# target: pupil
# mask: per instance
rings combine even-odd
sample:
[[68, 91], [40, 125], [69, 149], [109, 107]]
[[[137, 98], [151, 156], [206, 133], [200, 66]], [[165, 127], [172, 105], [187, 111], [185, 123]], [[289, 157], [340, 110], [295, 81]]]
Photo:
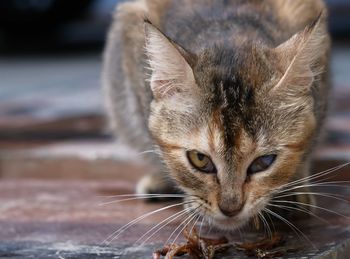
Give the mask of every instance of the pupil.
[[198, 152], [197, 156], [200, 161], [203, 161], [205, 157], [203, 154], [199, 153]]

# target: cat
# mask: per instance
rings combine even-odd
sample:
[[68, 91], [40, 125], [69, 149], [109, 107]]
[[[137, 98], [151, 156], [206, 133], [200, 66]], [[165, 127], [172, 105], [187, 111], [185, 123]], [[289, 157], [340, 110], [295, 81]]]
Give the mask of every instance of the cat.
[[[137, 193], [172, 193], [180, 190], [187, 195], [187, 207], [209, 219], [216, 227], [227, 230], [236, 229], [264, 210], [277, 191], [309, 175], [311, 155], [322, 131], [327, 108], [329, 85], [328, 74], [330, 42], [327, 26], [327, 10], [323, 0], [135, 0], [118, 5], [110, 30], [104, 55], [103, 82], [110, 122], [118, 138], [140, 152], [147, 150], [155, 150], [150, 162], [155, 166], [155, 171], [141, 179], [137, 186]], [[300, 204], [314, 204], [314, 199], [310, 193], [296, 196]], [[308, 192], [307, 187], [298, 190]]]

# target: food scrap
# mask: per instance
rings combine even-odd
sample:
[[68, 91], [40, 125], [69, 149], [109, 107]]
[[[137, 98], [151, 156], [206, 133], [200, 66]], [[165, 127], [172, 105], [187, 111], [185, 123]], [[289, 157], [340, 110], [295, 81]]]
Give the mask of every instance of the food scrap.
[[186, 230], [183, 231], [183, 235], [184, 235], [187, 241], [186, 243], [177, 245], [178, 244], [171, 244], [167, 245], [161, 249], [154, 252], [153, 255], [153, 259], [159, 259], [163, 256], [165, 256], [165, 259], [171, 259], [175, 256], [181, 256], [187, 254], [193, 258], [197, 258], [212, 259], [216, 253], [220, 253], [225, 251], [232, 245], [228, 244], [228, 240], [225, 238], [215, 239], [203, 238], [198, 235], [194, 228], [190, 233]]
[[266, 250], [270, 250], [276, 247], [283, 245], [284, 241], [285, 242], [284, 238], [280, 235], [275, 234], [270, 238], [265, 238], [260, 240], [256, 242], [248, 243], [236, 244], [236, 247], [242, 249], [246, 251], [257, 249]]
[[158, 250], [153, 253], [153, 259], [161, 259], [161, 257], [165, 255], [165, 259], [171, 259], [175, 256], [189, 255], [191, 258], [200, 259], [212, 259], [216, 254], [224, 252], [231, 247], [235, 247], [236, 250], [244, 252], [248, 256], [249, 256], [261, 259], [265, 259], [281, 257], [288, 253], [293, 253], [297, 251], [297, 249], [288, 247], [284, 247], [285, 241], [282, 235], [275, 234], [268, 238], [261, 239], [256, 242], [244, 243], [239, 243], [233, 244], [228, 242], [227, 238], [212, 239], [201, 237], [198, 235], [195, 229], [189, 233], [186, 229], [182, 232], [187, 241], [186, 243], [178, 244], [169, 244]]
[[269, 238], [265, 238], [253, 243], [247, 243], [237, 244], [235, 245], [236, 249], [240, 251], [244, 251], [246, 255], [251, 256], [253, 256], [260, 259], [266, 259], [270, 258], [281, 257], [285, 255], [287, 253], [296, 252], [297, 249], [288, 248], [284, 249], [275, 249], [285, 244], [285, 239], [280, 235], [276, 234]]

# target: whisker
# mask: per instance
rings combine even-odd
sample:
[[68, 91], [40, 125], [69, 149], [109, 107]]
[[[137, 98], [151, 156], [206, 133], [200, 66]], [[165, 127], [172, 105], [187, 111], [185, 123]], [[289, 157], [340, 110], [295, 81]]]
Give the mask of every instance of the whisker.
[[175, 234], [177, 230], [181, 228], [181, 226], [187, 222], [187, 221], [193, 217], [193, 214], [189, 214], [191, 215], [186, 215], [185, 218], [183, 218], [182, 222], [174, 229], [166, 241], [165, 244], [168, 244], [173, 235]]
[[268, 223], [267, 222], [265, 218], [261, 212], [260, 213], [259, 211], [258, 216], [262, 221], [264, 225], [265, 230], [269, 238], [272, 238], [272, 233]]
[[205, 218], [205, 215], [202, 215], [202, 219], [200, 225], [199, 232], [199, 236], [201, 236], [202, 229]]
[[[180, 226], [184, 226], [179, 232], [178, 234], [180, 234], [185, 228], [196, 216], [195, 214], [193, 214], [189, 215], [181, 224], [180, 222], [180, 225], [175, 228], [175, 229], [171, 234], [165, 243], [169, 243], [170, 240], [173, 235], [175, 235], [176, 231], [177, 231], [182, 227]], [[177, 237], [180, 235], [175, 236]], [[174, 243], [173, 241], [172, 243]]]
[[326, 182], [334, 178], [336, 175], [329, 175], [331, 176], [323, 177], [322, 178], [315, 181], [313, 180], [314, 181], [310, 181], [310, 183], [314, 183], [314, 184]]
[[194, 221], [194, 223], [189, 233], [189, 236], [192, 231], [194, 226], [198, 220], [199, 219], [198, 214], [193, 213], [193, 217], [188, 221], [177, 235], [173, 241], [172, 244], [175, 244], [176, 241], [180, 235], [189, 224], [193, 221]]
[[311, 183], [305, 184], [297, 186], [292, 187], [288, 189], [282, 190], [278, 190], [277, 193], [280, 194], [293, 190], [302, 188], [307, 187], [346, 187], [348, 188], [350, 186], [338, 185], [347, 183], [346, 184], [350, 183], [350, 181], [332, 181], [334, 182], [329, 182]]
[[343, 217], [347, 219], [350, 219], [350, 217], [347, 216], [339, 213], [335, 211], [331, 210], [330, 210], [326, 208], [311, 204], [309, 204], [301, 202], [291, 201], [286, 201], [276, 200], [273, 202], [282, 203], [297, 204], [303, 206], [310, 207], [326, 211], [333, 214]]
[[271, 203], [268, 203], [269, 206], [271, 206], [287, 210], [291, 211], [295, 210], [300, 211], [315, 217], [316, 218], [323, 222], [328, 223], [326, 224], [331, 224], [330, 222], [320, 217], [314, 213], [309, 210], [303, 208], [298, 205], [295, 206], [299, 206], [297, 208], [295, 207], [283, 205], [279, 205]]
[[327, 182], [322, 182], [314, 183], [318, 185], [329, 184], [339, 184], [337, 185], [336, 186], [350, 187], [349, 186], [339, 185], [340, 184], [349, 184], [350, 182], [350, 181], [331, 181]]
[[276, 228], [275, 227], [274, 222], [271, 217], [270, 214], [266, 213], [268, 214], [266, 214], [269, 219], [270, 223], [271, 222], [273, 228], [274, 234], [276, 232]]
[[135, 193], [131, 194], [122, 194], [118, 195], [102, 196], [98, 196], [96, 197], [107, 198], [105, 199], [112, 198], [116, 198], [120, 197], [124, 198], [129, 197], [140, 197], [149, 196], [166, 195], [170, 195], [182, 197], [187, 197], [187, 195], [183, 194], [176, 194], [168, 193], [170, 194], [164, 193], [159, 193], [155, 194], [155, 193], [150, 194], [144, 193], [146, 194], [140, 194]]
[[312, 180], [317, 179], [324, 176], [339, 170], [349, 165], [350, 165], [350, 162], [348, 162], [341, 165], [325, 170], [315, 174], [310, 175], [306, 177], [299, 179], [296, 180], [283, 185], [279, 188], [283, 188], [295, 185], [296, 184], [303, 182], [306, 182]]
[[151, 154], [149, 153], [160, 155], [162, 154], [157, 150], [148, 150], [141, 152], [137, 153], [137, 156], [141, 156], [145, 154]]
[[264, 211], [271, 214], [273, 216], [279, 219], [290, 227], [291, 227], [292, 230], [300, 237], [299, 233], [311, 244], [314, 249], [318, 249], [316, 247], [311, 241], [302, 231], [289, 221], [283, 217], [267, 208], [264, 208]]
[[147, 213], [133, 220], [121, 227], [106, 238], [102, 243], [102, 245], [104, 244], [108, 245], [114, 240], [120, 236], [121, 234], [132, 226], [134, 225], [145, 218], [150, 216], [156, 213], [169, 209], [174, 207], [183, 205], [189, 203], [187, 202], [183, 202], [175, 204], [174, 204], [163, 207]]
[[150, 233], [154, 230], [156, 229], [156, 231], [155, 231], [144, 240], [140, 245], [142, 246], [150, 239], [162, 229], [169, 224], [178, 218], [182, 216], [187, 213], [188, 213], [189, 210], [188, 209], [184, 209], [179, 212], [178, 212], [171, 216], [161, 221], [161, 222], [154, 226], [139, 238], [135, 243], [136, 244], [139, 242]]
[[209, 218], [209, 230], [207, 232], [208, 236], [210, 234], [213, 228], [213, 226], [211, 218]]
[[[193, 212], [194, 211], [201, 206], [196, 207], [198, 208], [192, 209], [191, 214], [186, 217], [175, 229], [171, 234], [167, 240], [166, 240], [165, 244], [169, 243], [169, 242], [172, 237], [176, 232], [178, 230], [182, 227], [181, 226], [185, 224], [185, 226], [187, 226], [187, 222], [192, 220], [194, 216], [196, 216]], [[180, 233], [182, 232], [181, 230]]]
[[320, 196], [324, 197], [331, 198], [348, 203], [350, 202], [344, 198], [346, 197], [342, 195], [338, 195], [331, 193], [327, 193], [309, 192], [293, 192], [291, 193], [286, 194], [282, 195], [273, 197], [276, 199], [293, 196], [299, 195], [312, 194], [310, 195]]
[[199, 220], [201, 216], [200, 214], [197, 214], [198, 216], [193, 225], [192, 226], [192, 227], [189, 232], [190, 236], [196, 224]]
[[[350, 166], [350, 162], [346, 162], [346, 163], [339, 165], [329, 169], [322, 172], [310, 175], [313, 179], [316, 179], [324, 176], [339, 170], [348, 166], [349, 164]], [[338, 173], [340, 173], [339, 171]]]
[[104, 206], [121, 202], [123, 202], [135, 200], [147, 199], [154, 198], [183, 198], [187, 196], [181, 195], [182, 196], [178, 195], [146, 195], [148, 196], [137, 197], [127, 198], [118, 200], [114, 200], [106, 202], [99, 204], [99, 206]]

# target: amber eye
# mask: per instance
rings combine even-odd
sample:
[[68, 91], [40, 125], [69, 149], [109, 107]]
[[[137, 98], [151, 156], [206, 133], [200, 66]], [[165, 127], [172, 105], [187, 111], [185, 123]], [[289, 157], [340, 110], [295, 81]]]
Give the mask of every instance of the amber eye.
[[216, 168], [215, 166], [209, 157], [195, 150], [190, 150], [192, 151], [187, 151], [187, 157], [191, 165], [196, 169], [202, 172], [206, 173], [215, 174], [216, 172]]
[[271, 154], [273, 155], [269, 155], [261, 156], [257, 158], [253, 161], [249, 167], [247, 172], [248, 174], [249, 175], [264, 171], [268, 169], [274, 162], [277, 156], [278, 155]]

